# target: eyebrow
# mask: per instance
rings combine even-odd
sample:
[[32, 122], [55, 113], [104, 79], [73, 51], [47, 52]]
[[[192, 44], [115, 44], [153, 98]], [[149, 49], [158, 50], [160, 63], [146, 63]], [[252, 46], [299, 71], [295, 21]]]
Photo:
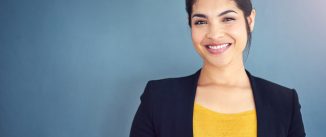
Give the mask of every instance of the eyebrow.
[[[195, 13], [197, 14], [192, 15], [192, 18], [196, 17], [203, 18], [207, 18], [207, 16], [203, 14], [199, 13]], [[236, 11], [232, 10], [227, 10], [223, 12], [218, 15], [218, 17], [219, 17], [232, 12], [237, 13]]]

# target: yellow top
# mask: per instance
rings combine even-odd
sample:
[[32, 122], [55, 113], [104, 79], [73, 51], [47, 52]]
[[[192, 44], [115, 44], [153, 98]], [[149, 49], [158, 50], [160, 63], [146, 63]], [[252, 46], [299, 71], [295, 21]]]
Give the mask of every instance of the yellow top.
[[230, 113], [232, 114], [222, 113], [216, 112], [205, 107], [200, 105], [200, 104], [195, 103], [194, 107], [193, 124], [193, 129], [194, 137], [257, 137], [257, 126], [256, 111], [255, 109], [238, 113]]

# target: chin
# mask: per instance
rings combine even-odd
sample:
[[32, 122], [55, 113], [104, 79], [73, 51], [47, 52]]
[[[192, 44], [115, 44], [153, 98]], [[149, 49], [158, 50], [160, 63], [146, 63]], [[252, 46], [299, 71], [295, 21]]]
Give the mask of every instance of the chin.
[[206, 65], [210, 65], [208, 66], [214, 67], [221, 68], [229, 66], [231, 64], [231, 60], [224, 59], [222, 60], [214, 59], [216, 60], [208, 59], [210, 60], [205, 60], [204, 63]]

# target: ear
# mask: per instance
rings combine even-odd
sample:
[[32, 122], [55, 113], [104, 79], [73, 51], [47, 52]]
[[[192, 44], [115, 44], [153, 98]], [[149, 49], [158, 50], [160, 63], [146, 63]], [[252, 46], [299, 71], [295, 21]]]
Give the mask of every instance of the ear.
[[255, 9], [252, 9], [251, 13], [247, 18], [250, 29], [251, 33], [254, 29], [255, 19], [256, 13]]

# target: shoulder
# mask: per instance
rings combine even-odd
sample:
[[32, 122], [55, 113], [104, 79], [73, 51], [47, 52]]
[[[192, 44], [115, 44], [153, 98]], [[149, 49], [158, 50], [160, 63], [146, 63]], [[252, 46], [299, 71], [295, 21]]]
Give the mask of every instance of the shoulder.
[[293, 90], [293, 89], [277, 83], [270, 81], [266, 79], [254, 76], [251, 76], [252, 85], [255, 86], [256, 86], [261, 89], [265, 91], [268, 91], [268, 93], [273, 94], [290, 94]]
[[146, 98], [150, 100], [150, 102], [154, 103], [155, 102], [160, 104], [165, 103], [170, 103], [175, 101], [176, 102], [182, 100], [187, 100], [191, 99], [194, 95], [196, 87], [196, 81], [198, 74], [199, 73], [197, 73], [189, 75], [180, 77], [172, 77], [153, 80], [148, 81], [142, 96], [145, 96], [142, 98]]
[[151, 111], [153, 116], [160, 117], [165, 117], [168, 113], [164, 114], [160, 112], [174, 111], [177, 110], [184, 109], [184, 106], [188, 106], [191, 105], [191, 102], [195, 92], [194, 89], [195, 84], [193, 84], [194, 82], [194, 75], [188, 75], [190, 76], [166, 78], [153, 80], [148, 81], [144, 91], [141, 96], [141, 104]]
[[191, 79], [191, 75], [187, 76], [179, 77], [175, 77], [163, 78], [161, 79], [149, 80], [147, 84], [148, 85], [152, 88], [157, 88], [162, 89], [176, 87], [181, 86], [187, 84], [189, 84], [190, 81], [189, 80]]
[[173, 93], [177, 91], [182, 91], [186, 89], [184, 88], [188, 88], [194, 85], [194, 75], [190, 75], [186, 76], [178, 77], [173, 77], [158, 79], [148, 81], [146, 87], [153, 94], [169, 94]]
[[291, 110], [294, 104], [292, 103], [298, 103], [298, 97], [297, 93], [295, 89], [284, 86], [277, 83], [272, 82], [263, 78], [258, 77], [254, 76], [251, 76], [251, 80], [254, 92], [256, 92], [256, 97], [258, 97], [265, 103], [263, 104], [268, 104], [269, 106], [273, 106], [283, 110], [285, 111], [286, 109]]

